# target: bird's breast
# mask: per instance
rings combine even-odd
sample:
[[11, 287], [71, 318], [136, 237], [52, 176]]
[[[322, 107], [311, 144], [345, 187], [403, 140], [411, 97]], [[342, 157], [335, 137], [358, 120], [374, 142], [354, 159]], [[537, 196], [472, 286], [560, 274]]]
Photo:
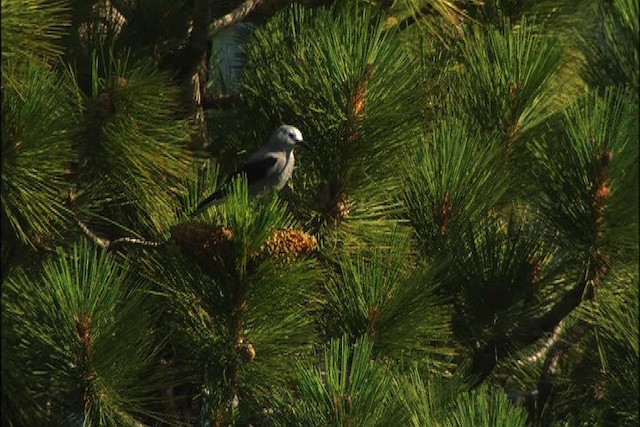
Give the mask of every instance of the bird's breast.
[[276, 185], [278, 190], [285, 186], [292, 175], [295, 163], [295, 159], [293, 151], [291, 151], [286, 158], [282, 171], [279, 177], [279, 181]]

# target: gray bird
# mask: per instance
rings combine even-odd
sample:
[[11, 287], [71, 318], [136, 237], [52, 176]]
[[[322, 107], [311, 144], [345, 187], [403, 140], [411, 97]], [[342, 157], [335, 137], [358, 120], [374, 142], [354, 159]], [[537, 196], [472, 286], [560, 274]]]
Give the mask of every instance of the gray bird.
[[[273, 132], [267, 144], [250, 156], [247, 162], [234, 176], [245, 174], [247, 178], [249, 195], [254, 196], [266, 191], [279, 190], [284, 187], [292, 175], [295, 163], [294, 148], [298, 145], [308, 149], [309, 147], [305, 142], [299, 129], [289, 125], [282, 125]], [[225, 197], [228, 190], [228, 186], [222, 186], [211, 195], [204, 199], [190, 216], [197, 215]]]

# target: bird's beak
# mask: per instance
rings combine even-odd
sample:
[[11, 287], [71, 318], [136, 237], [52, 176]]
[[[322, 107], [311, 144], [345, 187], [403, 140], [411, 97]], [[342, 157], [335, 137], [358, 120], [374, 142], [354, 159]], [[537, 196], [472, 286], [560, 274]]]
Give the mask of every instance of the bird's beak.
[[311, 146], [304, 141], [305, 140], [300, 140], [295, 144], [302, 147], [309, 151], [314, 151]]

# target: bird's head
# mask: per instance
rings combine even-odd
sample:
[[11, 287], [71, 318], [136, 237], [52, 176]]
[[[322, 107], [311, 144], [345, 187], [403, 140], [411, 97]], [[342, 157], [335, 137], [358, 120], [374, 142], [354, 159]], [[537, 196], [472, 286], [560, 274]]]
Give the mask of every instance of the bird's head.
[[296, 146], [301, 146], [305, 148], [309, 148], [303, 139], [302, 133], [296, 127], [288, 125], [282, 125], [275, 130], [271, 137], [271, 143], [281, 149], [286, 150], [292, 150]]

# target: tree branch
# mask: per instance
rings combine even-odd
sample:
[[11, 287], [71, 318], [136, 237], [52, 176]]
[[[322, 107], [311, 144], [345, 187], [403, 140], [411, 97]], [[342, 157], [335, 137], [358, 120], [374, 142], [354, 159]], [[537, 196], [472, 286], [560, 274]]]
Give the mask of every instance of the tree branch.
[[206, 95], [202, 102], [203, 109], [207, 110], [210, 109], [226, 109], [235, 107], [239, 105], [243, 102], [243, 98], [242, 94], [228, 94], [224, 95]]
[[227, 14], [217, 19], [210, 24], [208, 32], [210, 38], [212, 37], [221, 30], [243, 20], [253, 12], [264, 0], [245, 0], [233, 10]]
[[552, 335], [543, 344], [541, 349], [537, 351], [533, 354], [527, 357], [528, 362], [534, 363], [541, 359], [545, 357], [549, 350], [557, 341], [563, 329], [564, 321], [562, 319], [554, 329]]

